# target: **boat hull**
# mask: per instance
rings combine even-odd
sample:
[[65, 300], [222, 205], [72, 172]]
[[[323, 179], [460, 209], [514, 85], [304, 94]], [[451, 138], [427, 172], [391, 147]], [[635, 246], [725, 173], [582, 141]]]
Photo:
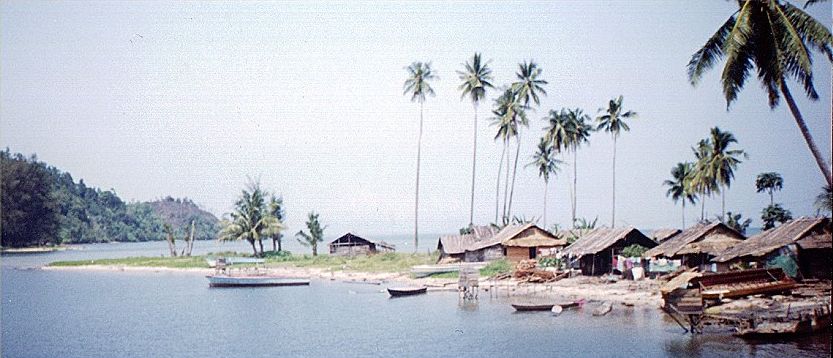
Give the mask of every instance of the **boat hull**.
[[398, 297], [415, 295], [424, 294], [428, 292], [426, 286], [421, 288], [388, 288], [387, 290], [392, 297]]
[[206, 277], [209, 281], [209, 287], [253, 287], [276, 286], [298, 286], [309, 285], [310, 281], [306, 279], [280, 277], [266, 276], [233, 276], [211, 275]]
[[554, 305], [555, 304], [526, 305], [528, 304], [511, 304], [513, 308], [517, 311], [521, 312], [534, 311], [551, 311]]

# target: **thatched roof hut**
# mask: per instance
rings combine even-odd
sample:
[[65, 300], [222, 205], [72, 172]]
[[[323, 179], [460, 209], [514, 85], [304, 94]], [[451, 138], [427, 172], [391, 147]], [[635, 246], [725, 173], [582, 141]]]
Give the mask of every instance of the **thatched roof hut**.
[[510, 261], [517, 262], [526, 259], [534, 259], [540, 256], [548, 256], [555, 255], [557, 251], [566, 246], [568, 242], [564, 239], [560, 239], [551, 233], [531, 223], [520, 225], [511, 225], [506, 227], [495, 236], [494, 240], [500, 242], [506, 249], [505, 254]]
[[583, 235], [572, 244], [562, 251], [562, 254], [579, 258], [580, 267], [583, 273], [589, 275], [602, 274], [611, 270], [613, 256], [617, 255], [626, 247], [635, 244], [648, 248], [654, 247], [658, 244], [646, 236], [640, 231], [633, 227], [624, 227], [622, 228], [599, 228], [591, 231]]
[[692, 267], [706, 265], [711, 258], [722, 253], [743, 242], [744, 236], [720, 222], [706, 224], [702, 223], [688, 228], [645, 253], [644, 257], [650, 258], [655, 257], [676, 258], [683, 259], [683, 264]]
[[833, 250], [833, 236], [830, 219], [822, 218], [802, 217], [785, 223], [775, 228], [760, 233], [753, 236], [729, 250], [717, 256], [714, 261], [723, 263], [736, 261], [759, 262], [774, 254], [782, 248], [789, 245], [796, 245], [798, 249], [798, 255], [799, 265], [804, 276], [829, 278], [831, 274], [830, 254]]
[[[497, 228], [489, 225], [483, 226], [472, 226], [470, 234], [441, 236], [438, 241], [437, 249], [440, 253], [440, 260], [478, 261], [475, 257], [470, 254], [468, 260], [466, 258], [466, 252], [480, 250], [500, 244], [500, 241], [491, 240], [498, 232]], [[503, 255], [501, 247], [500, 252], [500, 258]]]
[[345, 256], [349, 256], [373, 254], [379, 252], [394, 252], [396, 247], [383, 241], [375, 242], [362, 238], [351, 233], [348, 233], [329, 243], [330, 255]]
[[657, 229], [652, 231], [650, 236], [656, 243], [661, 243], [680, 233], [681, 231], [680, 229], [670, 228], [663, 228]]

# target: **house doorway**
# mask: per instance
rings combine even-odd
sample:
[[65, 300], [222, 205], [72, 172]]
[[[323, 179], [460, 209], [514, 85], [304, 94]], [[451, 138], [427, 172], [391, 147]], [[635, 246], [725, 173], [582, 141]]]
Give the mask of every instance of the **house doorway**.
[[537, 248], [535, 247], [530, 247], [529, 250], [529, 258], [532, 259], [536, 259], [537, 257]]

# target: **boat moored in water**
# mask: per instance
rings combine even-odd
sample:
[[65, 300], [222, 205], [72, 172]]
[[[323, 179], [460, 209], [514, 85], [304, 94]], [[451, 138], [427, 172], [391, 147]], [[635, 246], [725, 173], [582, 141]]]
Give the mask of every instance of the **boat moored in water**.
[[205, 277], [209, 280], [210, 287], [247, 287], [270, 286], [294, 286], [309, 285], [311, 280], [300, 278], [293, 278], [265, 275], [248, 275], [236, 276], [219, 274], [221, 275], [209, 275]]
[[427, 287], [400, 287], [396, 288], [388, 288], [387, 290], [389, 294], [393, 297], [398, 297], [416, 295], [423, 294], [427, 293]]

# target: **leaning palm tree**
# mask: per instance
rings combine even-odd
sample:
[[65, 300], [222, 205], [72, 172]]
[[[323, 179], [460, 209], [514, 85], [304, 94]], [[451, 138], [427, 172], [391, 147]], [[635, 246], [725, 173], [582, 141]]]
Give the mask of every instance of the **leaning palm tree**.
[[748, 155], [743, 150], [727, 148], [733, 143], [737, 143], [736, 139], [732, 133], [722, 131], [717, 127], [713, 127], [710, 132], [710, 138], [711, 148], [707, 163], [711, 176], [717, 181], [722, 200], [722, 210], [721, 221], [725, 216], [725, 192], [729, 188], [734, 177], [734, 171], [741, 162], [740, 157], [746, 158]]
[[682, 228], [685, 229], [685, 209], [686, 201], [692, 204], [696, 204], [697, 196], [692, 189], [691, 184], [691, 179], [694, 168], [694, 164], [690, 162], [683, 163], [679, 163], [671, 170], [672, 179], [664, 181], [662, 185], [669, 186], [665, 196], [670, 196], [674, 203], [682, 200]]
[[492, 78], [491, 74], [491, 70], [488, 66], [488, 62], [484, 63], [481, 60], [481, 54], [475, 53], [470, 62], [465, 62], [465, 71], [457, 71], [459, 77], [462, 82], [457, 89], [462, 90], [461, 100], [467, 96], [471, 99], [474, 109], [473, 153], [472, 166], [471, 196], [470, 219], [470, 224], [473, 224], [473, 216], [475, 185], [477, 146], [477, 111], [480, 101], [485, 98], [487, 88], [493, 88], [493, 85], [489, 82]]
[[596, 130], [603, 130], [611, 134], [613, 139], [612, 190], [612, 212], [611, 227], [615, 227], [615, 218], [616, 208], [615, 204], [616, 194], [616, 143], [621, 131], [629, 131], [629, 127], [625, 121], [625, 119], [637, 118], [637, 113], [632, 111], [623, 112], [622, 106], [623, 96], [621, 95], [617, 98], [610, 100], [607, 109], [603, 108], [598, 111], [605, 113], [596, 118], [598, 124]]
[[414, 239], [414, 251], [418, 251], [418, 217], [419, 195], [420, 164], [421, 154], [421, 146], [423, 127], [423, 106], [427, 95], [434, 96], [434, 91], [428, 82], [436, 78], [433, 74], [430, 63], [414, 62], [406, 68], [408, 76], [404, 84], [404, 94], [411, 94], [411, 102], [418, 102], [420, 106], [420, 121], [418, 142], [417, 161], [415, 199], [415, 216]]
[[547, 228], [547, 209], [548, 183], [551, 175], [555, 175], [560, 170], [559, 166], [563, 163], [555, 157], [556, 151], [551, 142], [545, 138], [541, 138], [537, 147], [537, 151], [532, 156], [533, 161], [526, 165], [537, 167], [539, 176], [543, 178], [545, 183], [544, 190], [543, 224]]
[[777, 0], [738, 0], [739, 10], [735, 12], [699, 50], [693, 54], [688, 64], [688, 76], [692, 85], [696, 85], [705, 72], [722, 59], [726, 60], [721, 77], [727, 108], [737, 97], [753, 69], [768, 94], [768, 103], [771, 109], [776, 108], [782, 95], [785, 100], [828, 185], [833, 185], [833, 176], [823, 156], [812, 137], [787, 85], [787, 79], [794, 79], [802, 86], [806, 96], [812, 100], [818, 100], [818, 95], [813, 84], [812, 58], [810, 48], [823, 53], [833, 63], [833, 36], [827, 27], [802, 10], [785, 1]]
[[773, 192], [777, 190], [781, 190], [783, 186], [783, 179], [779, 173], [775, 172], [766, 172], [758, 175], [755, 182], [756, 188], [758, 193], [765, 191], [769, 193], [770, 199], [770, 205], [774, 205], [774, 197]]
[[308, 215], [308, 219], [306, 223], [309, 233], [300, 230], [296, 235], [296, 239], [300, 244], [311, 248], [313, 256], [317, 256], [317, 248], [319, 243], [323, 242], [323, 234], [325, 227], [321, 227], [319, 220], [319, 215], [314, 212], [310, 212]]

